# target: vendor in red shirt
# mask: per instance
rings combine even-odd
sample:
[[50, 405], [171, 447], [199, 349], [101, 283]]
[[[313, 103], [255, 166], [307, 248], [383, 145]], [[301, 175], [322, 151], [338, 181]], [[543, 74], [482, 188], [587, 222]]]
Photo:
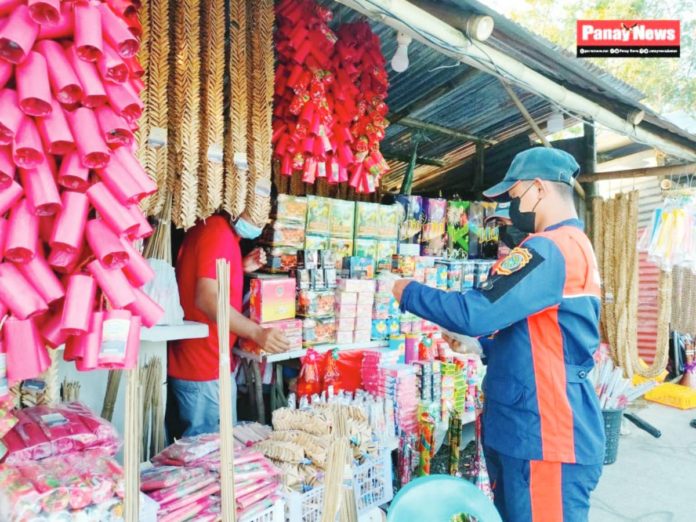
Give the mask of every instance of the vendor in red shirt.
[[[234, 345], [238, 337], [251, 339], [267, 352], [273, 353], [287, 350], [288, 344], [283, 333], [276, 329], [266, 329], [242, 315], [244, 273], [256, 272], [265, 262], [265, 253], [258, 247], [243, 259], [240, 248], [240, 239], [256, 239], [262, 231], [244, 213], [233, 223], [226, 214], [215, 215], [199, 223], [187, 232], [177, 258], [176, 271], [181, 302], [186, 320], [206, 323], [209, 327], [208, 338], [180, 340], [170, 343], [168, 349], [168, 386], [167, 409], [165, 421], [169, 440], [219, 431], [219, 360], [218, 353], [216, 260], [224, 259], [230, 262], [230, 346]], [[233, 388], [233, 405], [236, 405], [236, 389]], [[235, 371], [236, 361], [233, 357], [231, 371]]]

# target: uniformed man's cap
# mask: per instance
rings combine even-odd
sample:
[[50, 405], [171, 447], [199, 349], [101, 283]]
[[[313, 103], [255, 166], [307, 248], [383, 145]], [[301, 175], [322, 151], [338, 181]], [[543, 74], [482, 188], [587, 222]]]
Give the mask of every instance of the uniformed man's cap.
[[483, 193], [485, 197], [497, 200], [506, 201], [510, 199], [508, 193], [515, 185], [521, 181], [538, 179], [565, 183], [573, 187], [574, 178], [578, 175], [580, 168], [576, 160], [568, 153], [561, 150], [543, 147], [535, 147], [517, 154], [514, 159], [503, 180]]

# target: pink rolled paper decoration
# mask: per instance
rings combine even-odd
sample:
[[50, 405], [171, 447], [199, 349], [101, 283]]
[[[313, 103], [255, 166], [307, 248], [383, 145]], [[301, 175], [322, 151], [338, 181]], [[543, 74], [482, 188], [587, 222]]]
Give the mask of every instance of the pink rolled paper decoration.
[[114, 196], [124, 205], [128, 205], [139, 202], [147, 195], [133, 176], [131, 171], [125, 168], [117, 158], [114, 156], [108, 166], [103, 169], [95, 170], [100, 178]]
[[86, 266], [95, 279], [97, 283], [108, 299], [114, 308], [125, 308], [135, 301], [135, 295], [131, 286], [123, 272], [119, 269], [109, 270], [98, 260], [94, 260]]
[[[0, 300], [0, 319], [1, 321], [4, 316], [8, 315], [9, 311], [5, 305]], [[0, 353], [4, 353], [2, 347], [2, 336], [0, 333]]]
[[137, 120], [141, 117], [143, 109], [143, 103], [127, 81], [125, 84], [118, 84], [110, 82], [105, 82], [104, 87], [106, 91], [109, 102], [116, 112], [125, 118], [130, 122]]
[[69, 336], [62, 328], [62, 319], [64, 306], [62, 306], [54, 312], [47, 314], [46, 318], [39, 327], [39, 333], [48, 346], [54, 349], [64, 344]]
[[147, 219], [141, 211], [138, 205], [135, 204], [128, 207], [129, 212], [138, 223], [138, 228], [129, 234], [128, 238], [133, 241], [150, 237], [154, 232], [154, 230]]
[[109, 225], [113, 231], [121, 235], [129, 235], [134, 233], [139, 228], [139, 224], [127, 207], [120, 203], [117, 199], [101, 181], [92, 185], [86, 192], [92, 205], [96, 208], [100, 215]]
[[7, 376], [10, 385], [28, 379], [37, 377], [48, 369], [50, 365], [50, 358], [44, 345], [34, 319], [22, 320], [10, 316], [5, 323], [3, 329], [4, 345], [7, 361]]
[[39, 252], [32, 260], [25, 264], [19, 264], [17, 267], [24, 277], [34, 288], [46, 303], [50, 304], [64, 297], [65, 291], [63, 286], [46, 260]]
[[129, 146], [133, 144], [134, 136], [127, 121], [122, 117], [115, 113], [110, 106], [106, 105], [94, 110], [107, 145], [114, 147]]
[[50, 85], [46, 60], [40, 53], [31, 51], [22, 63], [17, 65], [15, 74], [17, 83], [17, 89], [20, 108], [27, 116], [40, 117], [47, 116], [52, 111]]
[[125, 60], [126, 63], [129, 69], [131, 78], [135, 78], [140, 79], [143, 77], [145, 72], [144, 69], [140, 63], [137, 58], [133, 57]]
[[76, 143], [82, 166], [92, 169], [104, 168], [109, 163], [111, 155], [110, 150], [102, 137], [94, 111], [88, 108], [82, 107], [68, 114], [68, 121], [72, 130]]
[[0, 0], [0, 16], [5, 16], [13, 12], [19, 5], [24, 2], [21, 0]]
[[17, 133], [25, 117], [19, 106], [18, 99], [16, 91], [9, 89], [3, 89], [0, 93], [0, 106], [2, 109], [0, 112], [0, 144], [11, 144]]
[[76, 361], [76, 368], [80, 371], [86, 371], [98, 368], [98, 360], [102, 339], [104, 312], [95, 312], [91, 315], [89, 328], [86, 334], [78, 336], [71, 337], [66, 344], [66, 348], [64, 354], [64, 360], [69, 361]]
[[18, 64], [24, 61], [31, 50], [37, 38], [39, 31], [39, 25], [31, 18], [29, 10], [26, 5], [20, 5], [12, 11], [12, 13], [0, 32], [0, 57], [13, 64]]
[[88, 213], [90, 207], [88, 197], [82, 193], [70, 191], [64, 191], [62, 194], [62, 204], [63, 208], [56, 218], [51, 238], [49, 243], [52, 249], [60, 249], [69, 252], [78, 252], [82, 244]]
[[83, 167], [78, 154], [74, 152], [63, 157], [58, 176], [58, 184], [66, 188], [81, 192], [84, 192], [89, 186], [89, 176], [90, 172], [88, 168]]
[[13, 181], [7, 188], [0, 190], [0, 216], [4, 215], [22, 196], [24, 192], [21, 186], [17, 182]]
[[0, 190], [4, 190], [10, 186], [15, 177], [15, 171], [16, 171], [14, 162], [12, 158], [11, 148], [8, 146], [0, 146]]
[[31, 17], [36, 23], [44, 25], [57, 25], [60, 21], [60, 0], [28, 0], [27, 3]]
[[108, 43], [104, 43], [104, 52], [97, 62], [97, 66], [103, 80], [115, 83], [125, 83], [129, 78], [130, 72], [125, 62], [113, 48]]
[[48, 263], [56, 272], [64, 274], [72, 274], [82, 259], [82, 244], [77, 250], [69, 250], [58, 247], [52, 249], [48, 258]]
[[[7, 231], [8, 221], [4, 218], [0, 217], [0, 262], [2, 262], [4, 255], [4, 250], [5, 240]], [[0, 318], [2, 315], [0, 313]]]
[[82, 103], [85, 107], [94, 108], [107, 104], [108, 100], [105, 89], [98, 71], [95, 64], [81, 59], [77, 56], [77, 52], [74, 45], [66, 50], [66, 55], [81, 84], [83, 92]]
[[53, 162], [52, 158], [39, 165], [36, 169], [20, 169], [20, 178], [24, 187], [26, 197], [34, 214], [39, 217], [52, 216], [61, 210], [62, 206], [61, 198], [55, 180], [54, 174], [55, 168], [51, 168], [49, 161]]
[[16, 135], [13, 145], [13, 158], [16, 165], [21, 168], [31, 169], [37, 167], [45, 161], [45, 154], [39, 132], [33, 119], [25, 116]]
[[136, 248], [134, 248], [130, 242], [126, 240], [122, 240], [123, 245], [127, 253], [129, 258], [123, 270], [125, 275], [135, 288], [139, 288], [154, 279], [155, 273], [147, 261]]
[[36, 50], [43, 55], [46, 60], [51, 88], [56, 99], [62, 104], [71, 105], [77, 103], [82, 99], [83, 93], [81, 84], [77, 75], [69, 61], [63, 48], [58, 42], [51, 40], [42, 40], [36, 44]]
[[150, 328], [156, 325], [163, 316], [165, 312], [163, 308], [146, 294], [138, 288], [134, 288], [134, 292], [136, 296], [136, 301], [127, 307], [135, 316], [139, 316], [141, 318], [143, 326]]
[[39, 223], [38, 217], [34, 213], [27, 199], [22, 199], [13, 208], [9, 219], [5, 245], [5, 250], [4, 254], [6, 259], [16, 263], [27, 263], [33, 259], [37, 253], [38, 247]]
[[145, 85], [144, 81], [140, 78], [135, 77], [137, 78], [131, 78], [130, 82], [131, 88], [135, 91], [138, 96], [140, 96], [140, 93], [144, 90], [145, 86]]
[[25, 279], [16, 266], [9, 263], [2, 263], [0, 266], [0, 300], [12, 313], [16, 317], [23, 320], [44, 313], [48, 310], [48, 305], [29, 282]]
[[101, 12], [102, 30], [107, 42], [111, 44], [121, 57], [128, 58], [135, 56], [139, 48], [139, 43], [137, 39], [130, 31], [126, 22], [112, 11], [107, 4], [100, 4], [99, 8]]
[[10, 79], [13, 75], [14, 70], [12, 64], [9, 63], [3, 60], [0, 60], [0, 89], [4, 88]]
[[73, 2], [67, 1], [61, 2], [59, 20], [57, 24], [51, 25], [41, 25], [39, 31], [38, 40], [52, 39], [55, 40], [72, 37], [74, 32]]
[[55, 216], [42, 216], [39, 220], [39, 240], [43, 243], [48, 243], [50, 240], [54, 226], [55, 220]]
[[90, 321], [94, 308], [97, 286], [93, 277], [87, 274], [73, 274], [68, 280], [66, 295], [62, 313], [61, 323], [61, 327], [64, 332], [69, 335], [80, 335], [85, 333], [89, 330]]
[[126, 363], [129, 342], [133, 325], [133, 316], [129, 310], [109, 310], [104, 313], [104, 319], [102, 331], [102, 341], [99, 352], [98, 363], [99, 368], [123, 368]]
[[75, 149], [75, 142], [70, 129], [64, 112], [61, 106], [56, 99], [52, 99], [52, 112], [46, 117], [37, 119], [36, 123], [45, 148], [48, 153], [62, 156], [71, 152]]
[[122, 368], [126, 370], [131, 370], [136, 368], [138, 361], [142, 323], [141, 317], [133, 315], [131, 319], [131, 323], [127, 342], [125, 360]]
[[101, 14], [98, 8], [93, 5], [77, 4], [74, 9], [75, 25], [75, 33], [74, 37], [77, 54], [80, 59], [90, 62], [95, 62], [101, 58], [103, 54], [103, 41], [101, 19]]
[[157, 190], [157, 184], [150, 178], [145, 170], [135, 156], [126, 148], [119, 148], [114, 151], [114, 155], [118, 160], [132, 176], [141, 188], [144, 195], [147, 196], [154, 194]]
[[111, 270], [123, 268], [129, 261], [129, 253], [120, 239], [102, 219], [94, 219], [87, 222], [86, 229], [86, 236], [87, 242], [94, 254], [106, 268]]

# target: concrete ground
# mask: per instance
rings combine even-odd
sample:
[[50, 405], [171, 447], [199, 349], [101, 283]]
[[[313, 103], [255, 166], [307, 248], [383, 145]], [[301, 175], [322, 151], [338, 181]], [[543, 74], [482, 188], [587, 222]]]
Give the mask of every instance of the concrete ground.
[[696, 417], [696, 410], [685, 411], [646, 402], [632, 409], [642, 418], [663, 432], [661, 438], [656, 439], [624, 419], [624, 429], [629, 431], [620, 438], [617, 462], [605, 467], [598, 486], [591, 499], [590, 522], [617, 522], [630, 521], [653, 522], [696, 522], [696, 429], [689, 426], [689, 422]]

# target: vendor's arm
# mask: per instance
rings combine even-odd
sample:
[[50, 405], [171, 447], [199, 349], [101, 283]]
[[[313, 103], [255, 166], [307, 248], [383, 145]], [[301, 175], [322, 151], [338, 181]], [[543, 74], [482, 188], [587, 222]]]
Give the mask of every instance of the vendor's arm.
[[[274, 353], [286, 351], [288, 347], [288, 342], [281, 330], [263, 328], [240, 313], [230, 306], [230, 321], [229, 328], [230, 332], [240, 337], [252, 340], [266, 352]], [[217, 319], [217, 309], [218, 301], [217, 280], [201, 276], [197, 281], [195, 299], [195, 306], [208, 317], [213, 324]]]
[[565, 262], [560, 251], [552, 241], [542, 237], [533, 237], [498, 264], [490, 278], [486, 289], [469, 291], [465, 293], [440, 291], [415, 282], [395, 286], [395, 294], [400, 303], [402, 311], [408, 311], [454, 332], [477, 337], [491, 334], [525, 318], [561, 302], [565, 280]]

